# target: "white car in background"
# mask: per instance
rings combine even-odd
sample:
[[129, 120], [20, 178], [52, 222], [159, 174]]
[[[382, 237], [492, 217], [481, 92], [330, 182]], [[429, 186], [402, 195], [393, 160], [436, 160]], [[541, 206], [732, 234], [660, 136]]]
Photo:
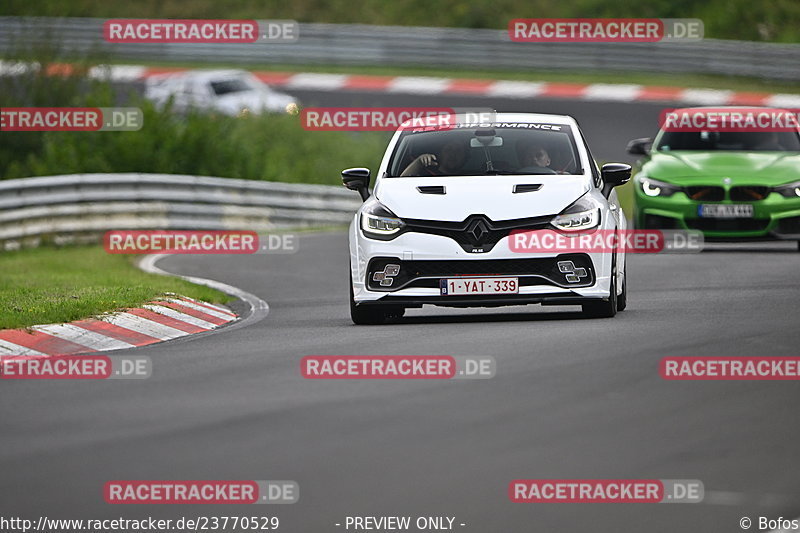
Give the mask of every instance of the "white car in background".
[[294, 97], [274, 90], [251, 73], [243, 70], [194, 70], [185, 72], [157, 75], [146, 79], [145, 98], [151, 100], [159, 107], [163, 107], [171, 98], [175, 112], [184, 113], [192, 109], [214, 112], [229, 116], [240, 116], [250, 113], [258, 114], [266, 112], [296, 114], [298, 109], [298, 103]]
[[517, 231], [544, 229], [570, 235], [604, 230], [616, 234], [626, 231], [627, 223], [614, 188], [630, 180], [630, 165], [611, 162], [598, 169], [576, 121], [570, 116], [498, 113], [491, 124], [470, 124], [458, 115], [454, 127], [414, 129], [402, 126], [394, 135], [379, 166], [374, 190], [370, 191], [370, 170], [362, 167], [342, 171], [344, 186], [359, 192], [364, 200], [349, 228], [351, 317], [355, 324], [377, 324], [403, 315], [406, 308], [431, 305], [454, 307], [488, 307], [525, 304], [580, 305], [589, 317], [612, 317], [626, 306], [625, 250], [561, 253], [557, 251], [526, 253], [511, 249], [511, 233]]

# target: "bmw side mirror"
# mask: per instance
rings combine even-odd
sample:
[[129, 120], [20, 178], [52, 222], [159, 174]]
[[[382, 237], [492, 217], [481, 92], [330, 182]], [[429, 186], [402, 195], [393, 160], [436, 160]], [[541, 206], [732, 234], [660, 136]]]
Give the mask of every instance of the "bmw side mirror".
[[604, 196], [608, 197], [612, 189], [617, 186], [627, 183], [631, 177], [631, 166], [623, 163], [607, 163], [602, 166], [601, 173], [602, 179], [604, 184], [603, 189]]
[[344, 170], [341, 174], [344, 186], [349, 189], [359, 192], [363, 201], [370, 197], [369, 191], [370, 177], [370, 170], [366, 168], [352, 168]]
[[627, 146], [627, 152], [632, 155], [647, 155], [649, 152], [652, 145], [653, 140], [650, 138], [638, 138], [630, 141]]

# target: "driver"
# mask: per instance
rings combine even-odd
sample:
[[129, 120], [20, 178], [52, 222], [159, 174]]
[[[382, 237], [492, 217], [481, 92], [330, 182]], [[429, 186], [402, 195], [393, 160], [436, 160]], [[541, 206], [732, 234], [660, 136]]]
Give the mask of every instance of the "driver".
[[411, 162], [401, 174], [401, 176], [432, 176], [457, 174], [462, 168], [468, 157], [468, 149], [467, 145], [464, 141], [454, 140], [445, 144], [441, 149], [438, 158], [435, 154], [426, 153], [419, 156]]
[[530, 167], [536, 167], [549, 168], [551, 161], [549, 154], [543, 147], [536, 145], [531, 145], [524, 150], [520, 159], [523, 168]]

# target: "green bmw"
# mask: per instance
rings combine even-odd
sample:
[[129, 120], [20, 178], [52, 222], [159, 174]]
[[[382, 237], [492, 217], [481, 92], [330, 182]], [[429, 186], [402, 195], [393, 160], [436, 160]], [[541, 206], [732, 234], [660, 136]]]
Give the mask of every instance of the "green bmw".
[[635, 139], [628, 144], [629, 154], [646, 156], [637, 164], [638, 171], [633, 181], [635, 191], [634, 222], [636, 227], [646, 229], [700, 229], [708, 240], [740, 239], [744, 240], [777, 239], [797, 240], [800, 251], [800, 133], [796, 131], [666, 131], [663, 127], [655, 139]]

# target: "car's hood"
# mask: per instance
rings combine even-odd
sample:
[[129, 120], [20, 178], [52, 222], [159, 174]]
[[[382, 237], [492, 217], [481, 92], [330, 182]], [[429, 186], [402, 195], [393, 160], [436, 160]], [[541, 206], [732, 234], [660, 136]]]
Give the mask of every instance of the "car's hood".
[[[589, 190], [591, 182], [584, 176], [552, 175], [497, 176], [441, 177], [397, 177], [381, 179], [375, 189], [377, 199], [399, 217], [406, 218], [461, 222], [472, 214], [483, 214], [496, 221], [558, 214]], [[541, 189], [531, 192], [513, 193], [516, 184], [541, 184]], [[416, 187], [444, 186], [446, 194], [422, 194]]]
[[697, 177], [722, 178], [730, 178], [732, 182], [760, 183], [766, 185], [777, 185], [800, 179], [800, 155], [796, 152], [739, 152], [675, 151], [673, 152], [653, 152], [649, 161], [643, 165], [643, 171], [650, 177], [680, 184], [684, 181], [695, 182]]
[[294, 98], [286, 94], [272, 91], [266, 91], [254, 90], [252, 91], [242, 91], [223, 95], [217, 98], [215, 107], [220, 111], [230, 115], [234, 115], [238, 113], [244, 108], [248, 108], [251, 112], [258, 113], [262, 111], [269, 111], [280, 112], [285, 111], [286, 105], [295, 101]]

